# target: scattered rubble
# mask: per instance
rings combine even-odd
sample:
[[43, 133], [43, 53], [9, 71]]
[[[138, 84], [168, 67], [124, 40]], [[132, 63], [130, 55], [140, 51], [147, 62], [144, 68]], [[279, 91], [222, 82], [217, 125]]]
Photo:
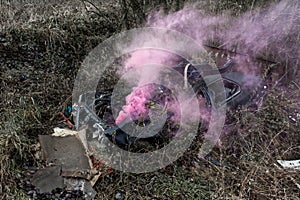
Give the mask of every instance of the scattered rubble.
[[93, 199], [97, 193], [92, 188], [102, 173], [96, 169], [95, 169], [92, 161], [88, 154], [86, 146], [82, 143], [83, 137], [76, 131], [67, 129], [55, 128], [53, 135], [39, 135], [39, 140], [41, 147], [42, 158], [46, 161], [47, 165], [46, 167], [38, 170], [31, 178], [31, 183], [38, 189], [40, 193], [49, 193], [57, 188], [64, 189], [68, 191], [81, 191], [87, 195], [87, 199]]

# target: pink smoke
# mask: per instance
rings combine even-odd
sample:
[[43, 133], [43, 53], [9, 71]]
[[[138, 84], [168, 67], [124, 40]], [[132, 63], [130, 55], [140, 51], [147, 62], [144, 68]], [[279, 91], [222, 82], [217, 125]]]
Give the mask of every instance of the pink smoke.
[[[116, 124], [120, 124], [127, 121], [144, 120], [148, 118], [150, 107], [149, 103], [154, 102], [161, 105], [162, 108], [170, 114], [170, 120], [178, 124], [181, 120], [183, 110], [189, 113], [188, 119], [185, 119], [185, 122], [193, 122], [197, 121], [201, 118], [204, 122], [209, 122], [210, 116], [210, 109], [208, 108], [206, 100], [202, 97], [197, 97], [198, 101], [198, 105], [194, 105], [195, 101], [190, 99], [192, 98], [179, 93], [177, 98], [172, 97], [172, 92], [167, 96], [157, 98], [157, 89], [158, 85], [154, 84], [146, 84], [146, 85], [135, 87], [131, 93], [126, 97], [126, 105], [123, 106], [116, 120]], [[192, 106], [199, 106], [200, 110], [200, 113], [193, 111], [197, 110]]]
[[[274, 60], [274, 62], [289, 63], [286, 65], [292, 69], [299, 70], [300, 62], [300, 47], [299, 43], [300, 39], [300, 2], [295, 0], [282, 0], [278, 4], [274, 4], [265, 9], [259, 9], [250, 11], [239, 17], [234, 17], [229, 14], [214, 15], [208, 14], [203, 10], [196, 9], [196, 5], [187, 5], [180, 11], [166, 15], [160, 11], [149, 16], [145, 26], [152, 27], [156, 27], [172, 29], [183, 33], [193, 38], [201, 45], [209, 44], [211, 40], [221, 45], [220, 47], [243, 54], [243, 56], [237, 56], [234, 58], [237, 70], [247, 74], [256, 74], [260, 73], [259, 67], [255, 63], [257, 57]], [[124, 69], [135, 68], [147, 64], [163, 64], [170, 67], [176, 60], [174, 55], [160, 50], [152, 50], [134, 51], [125, 62]], [[145, 117], [148, 111], [145, 104], [151, 96], [151, 90], [141, 89], [142, 84], [139, 84], [126, 99], [126, 104], [116, 120], [117, 124], [129, 116], [138, 117], [140, 116]], [[209, 113], [207, 107], [200, 98], [201, 114], [201, 118], [205, 120], [209, 120]], [[141, 75], [141, 80], [158, 75], [154, 72]], [[175, 114], [172, 120], [178, 120], [177, 114], [180, 113], [180, 108], [172, 108]], [[188, 104], [180, 106], [185, 109], [190, 109], [193, 116], [193, 110]], [[252, 79], [244, 81], [249, 82], [249, 86], [255, 85]]]
[[249, 12], [238, 18], [234, 18], [233, 17], [230, 30], [229, 28], [224, 35], [220, 34], [220, 38], [222, 38], [223, 46], [227, 48], [232, 48], [236, 45], [236, 51], [243, 53], [249, 56], [253, 59], [260, 57], [274, 61], [284, 63], [288, 60], [290, 68], [299, 61], [299, 40], [300, 32], [299, 28], [300, 22], [300, 17], [299, 13], [300, 9], [300, 2], [295, 0], [281, 0], [278, 4], [274, 4], [267, 8]]
[[144, 65], [155, 64], [161, 65], [170, 66], [175, 63], [174, 61], [175, 55], [169, 52], [161, 50], [153, 49], [141, 49], [143, 50], [138, 50], [132, 53], [130, 57], [130, 58], [127, 59], [124, 64], [124, 69], [127, 70], [131, 68], [136, 68]]
[[132, 93], [126, 97], [126, 105], [122, 107], [122, 109], [119, 114], [116, 120], [116, 124], [120, 124], [121, 123], [125, 120], [133, 120], [144, 119], [148, 116], [149, 109], [146, 105], [149, 100], [150, 100], [152, 96], [153, 90], [154, 89], [152, 85], [146, 85], [146, 86], [134, 88]]
[[285, 64], [288, 59], [289, 65], [295, 69], [294, 65], [300, 66], [299, 58], [300, 54], [299, 40], [300, 36], [299, 23], [300, 25], [300, 2], [296, 0], [283, 0], [276, 4], [271, 4], [268, 8], [252, 10], [239, 17], [234, 17], [227, 13], [216, 15], [207, 14], [204, 10], [198, 10], [196, 4], [191, 4], [186, 6], [180, 11], [166, 15], [161, 12], [155, 13], [149, 17], [146, 26], [153, 27], [159, 27], [172, 29], [183, 33], [195, 39], [198, 43], [203, 45], [208, 44], [212, 41], [219, 44], [220, 47], [243, 54], [245, 58], [238, 57], [236, 61], [240, 71], [253, 74], [260, 71], [254, 63], [257, 57], [271, 60], [275, 62], [280, 62]]

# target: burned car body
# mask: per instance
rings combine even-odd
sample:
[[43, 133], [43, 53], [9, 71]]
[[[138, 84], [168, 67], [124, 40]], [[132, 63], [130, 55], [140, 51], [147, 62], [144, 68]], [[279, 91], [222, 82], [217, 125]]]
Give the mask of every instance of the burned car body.
[[[228, 109], [233, 110], [240, 108], [244, 106], [248, 107], [257, 108], [265, 94], [263, 91], [264, 87], [264, 83], [259, 76], [243, 74], [245, 73], [232, 70], [232, 66], [235, 62], [231, 59], [227, 59], [227, 62], [222, 66], [217, 68], [213, 68], [209, 65], [205, 64], [199, 67], [206, 69], [200, 72], [196, 69], [200, 66], [184, 60], [172, 68], [177, 71], [185, 77], [194, 90], [196, 94], [204, 98], [208, 108], [214, 105], [214, 96], [218, 95], [209, 89], [209, 85], [217, 81], [222, 81], [224, 86], [225, 100], [221, 103], [227, 106]], [[91, 124], [88, 120], [92, 120], [94, 125], [90, 127], [92, 135], [88, 136], [93, 138], [106, 136], [111, 141], [126, 148], [138, 139], [129, 135], [122, 130], [122, 126], [126, 126], [126, 122], [118, 124], [116, 124], [112, 115], [111, 100], [113, 89], [111, 88], [104, 91], [97, 92], [96, 94], [84, 94], [80, 97], [81, 101], [80, 103], [74, 105], [75, 115], [75, 124], [77, 129], [80, 129], [80, 126], [87, 124]], [[167, 88], [161, 85], [156, 85], [156, 93], [164, 94], [164, 96], [170, 96], [173, 94]], [[155, 94], [151, 100], [159, 104], [165, 104], [157, 98]], [[143, 119], [144, 125], [147, 120]], [[170, 116], [173, 113], [169, 113]], [[96, 113], [93, 112], [94, 109]]]

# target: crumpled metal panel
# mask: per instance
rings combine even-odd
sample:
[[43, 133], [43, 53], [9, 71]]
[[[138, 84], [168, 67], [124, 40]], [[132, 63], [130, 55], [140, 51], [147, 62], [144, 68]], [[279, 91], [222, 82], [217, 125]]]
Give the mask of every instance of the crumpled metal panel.
[[89, 163], [89, 159], [86, 155], [86, 151], [82, 143], [77, 137], [73, 136], [57, 137], [49, 135], [39, 135], [39, 140], [41, 144], [43, 157], [49, 163], [53, 163], [56, 165], [61, 165], [63, 171], [79, 171], [81, 170], [84, 171], [92, 169]]
[[93, 190], [91, 181], [97, 176], [97, 171], [91, 168], [91, 161], [87, 155], [86, 150], [80, 138], [76, 135], [69, 135], [61, 137], [59, 136], [43, 135], [39, 135], [39, 140], [41, 145], [41, 149], [43, 157], [49, 166], [45, 168], [39, 170], [32, 176], [31, 182], [35, 187], [39, 189], [40, 193], [44, 193], [49, 192], [57, 188], [64, 188], [68, 190], [79, 190], [83, 191], [87, 195], [85, 199], [94, 199], [96, 192]]

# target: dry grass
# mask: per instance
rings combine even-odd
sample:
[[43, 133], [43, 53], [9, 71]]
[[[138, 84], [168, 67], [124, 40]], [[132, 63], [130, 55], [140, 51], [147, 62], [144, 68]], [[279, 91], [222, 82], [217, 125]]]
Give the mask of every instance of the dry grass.
[[[218, 195], [228, 198], [237, 197], [241, 199], [246, 197], [256, 199], [297, 199], [299, 196], [299, 188], [298, 190], [290, 177], [300, 180], [299, 173], [295, 170], [283, 170], [275, 166], [277, 159], [299, 159], [300, 154], [299, 147], [300, 140], [298, 131], [299, 129], [299, 121], [296, 125], [289, 119], [289, 115], [294, 112], [299, 112], [299, 101], [291, 100], [288, 96], [292, 93], [278, 89], [274, 89], [265, 100], [264, 104], [259, 111], [252, 113], [245, 111], [238, 112], [240, 120], [235, 127], [235, 136], [230, 136], [225, 140], [221, 146], [219, 154], [230, 167], [229, 169], [222, 169], [217, 173], [219, 175], [215, 182], [220, 183]], [[293, 93], [299, 98], [299, 91], [293, 89]]]
[[[85, 7], [82, 1], [68, 1], [62, 4], [54, 3], [44, 4], [39, 8], [31, 4], [21, 5], [13, 3], [7, 4], [1, 1], [0, 14], [0, 85], [0, 111], [1, 115], [0, 124], [0, 199], [27, 199], [26, 193], [17, 186], [18, 174], [22, 174], [25, 166], [37, 166], [38, 162], [33, 156], [38, 134], [50, 134], [54, 125], [49, 119], [56, 113], [62, 110], [65, 100], [71, 95], [73, 82], [80, 64], [88, 52], [104, 39], [125, 28], [138, 27], [152, 8], [159, 8], [159, 1], [151, 1], [151, 5], [140, 4], [140, 10], [143, 14], [138, 16], [133, 12], [134, 8], [140, 1], [124, 0], [127, 6], [109, 3], [95, 4], [98, 10], [85, 0]], [[290, 177], [300, 181], [299, 173], [289, 170], [283, 170], [274, 166], [277, 159], [299, 159], [300, 155], [299, 146], [300, 142], [299, 133], [300, 119], [295, 123], [289, 116], [296, 117], [300, 106], [299, 78], [287, 85], [270, 88], [270, 92], [260, 110], [253, 112], [242, 110], [235, 113], [238, 121], [234, 127], [226, 127], [226, 134], [222, 142], [212, 153], [215, 158], [226, 164], [228, 168], [217, 167], [212, 165], [206, 165], [195, 159], [200, 143], [194, 142], [192, 149], [171, 166], [157, 172], [136, 175], [118, 172], [109, 175], [98, 181], [95, 188], [98, 192], [98, 199], [112, 199], [119, 193], [122, 199], [273, 199], [299, 199], [300, 193]], [[211, 12], [217, 13], [223, 10], [229, 9], [233, 10], [238, 14], [258, 6], [265, 5], [266, 1], [258, 0], [241, 1], [235, 0], [218, 1], [206, 1], [206, 5]], [[173, 11], [182, 7], [182, 1], [161, 1], [166, 10]], [[119, 13], [123, 16], [121, 21], [118, 17]]]

